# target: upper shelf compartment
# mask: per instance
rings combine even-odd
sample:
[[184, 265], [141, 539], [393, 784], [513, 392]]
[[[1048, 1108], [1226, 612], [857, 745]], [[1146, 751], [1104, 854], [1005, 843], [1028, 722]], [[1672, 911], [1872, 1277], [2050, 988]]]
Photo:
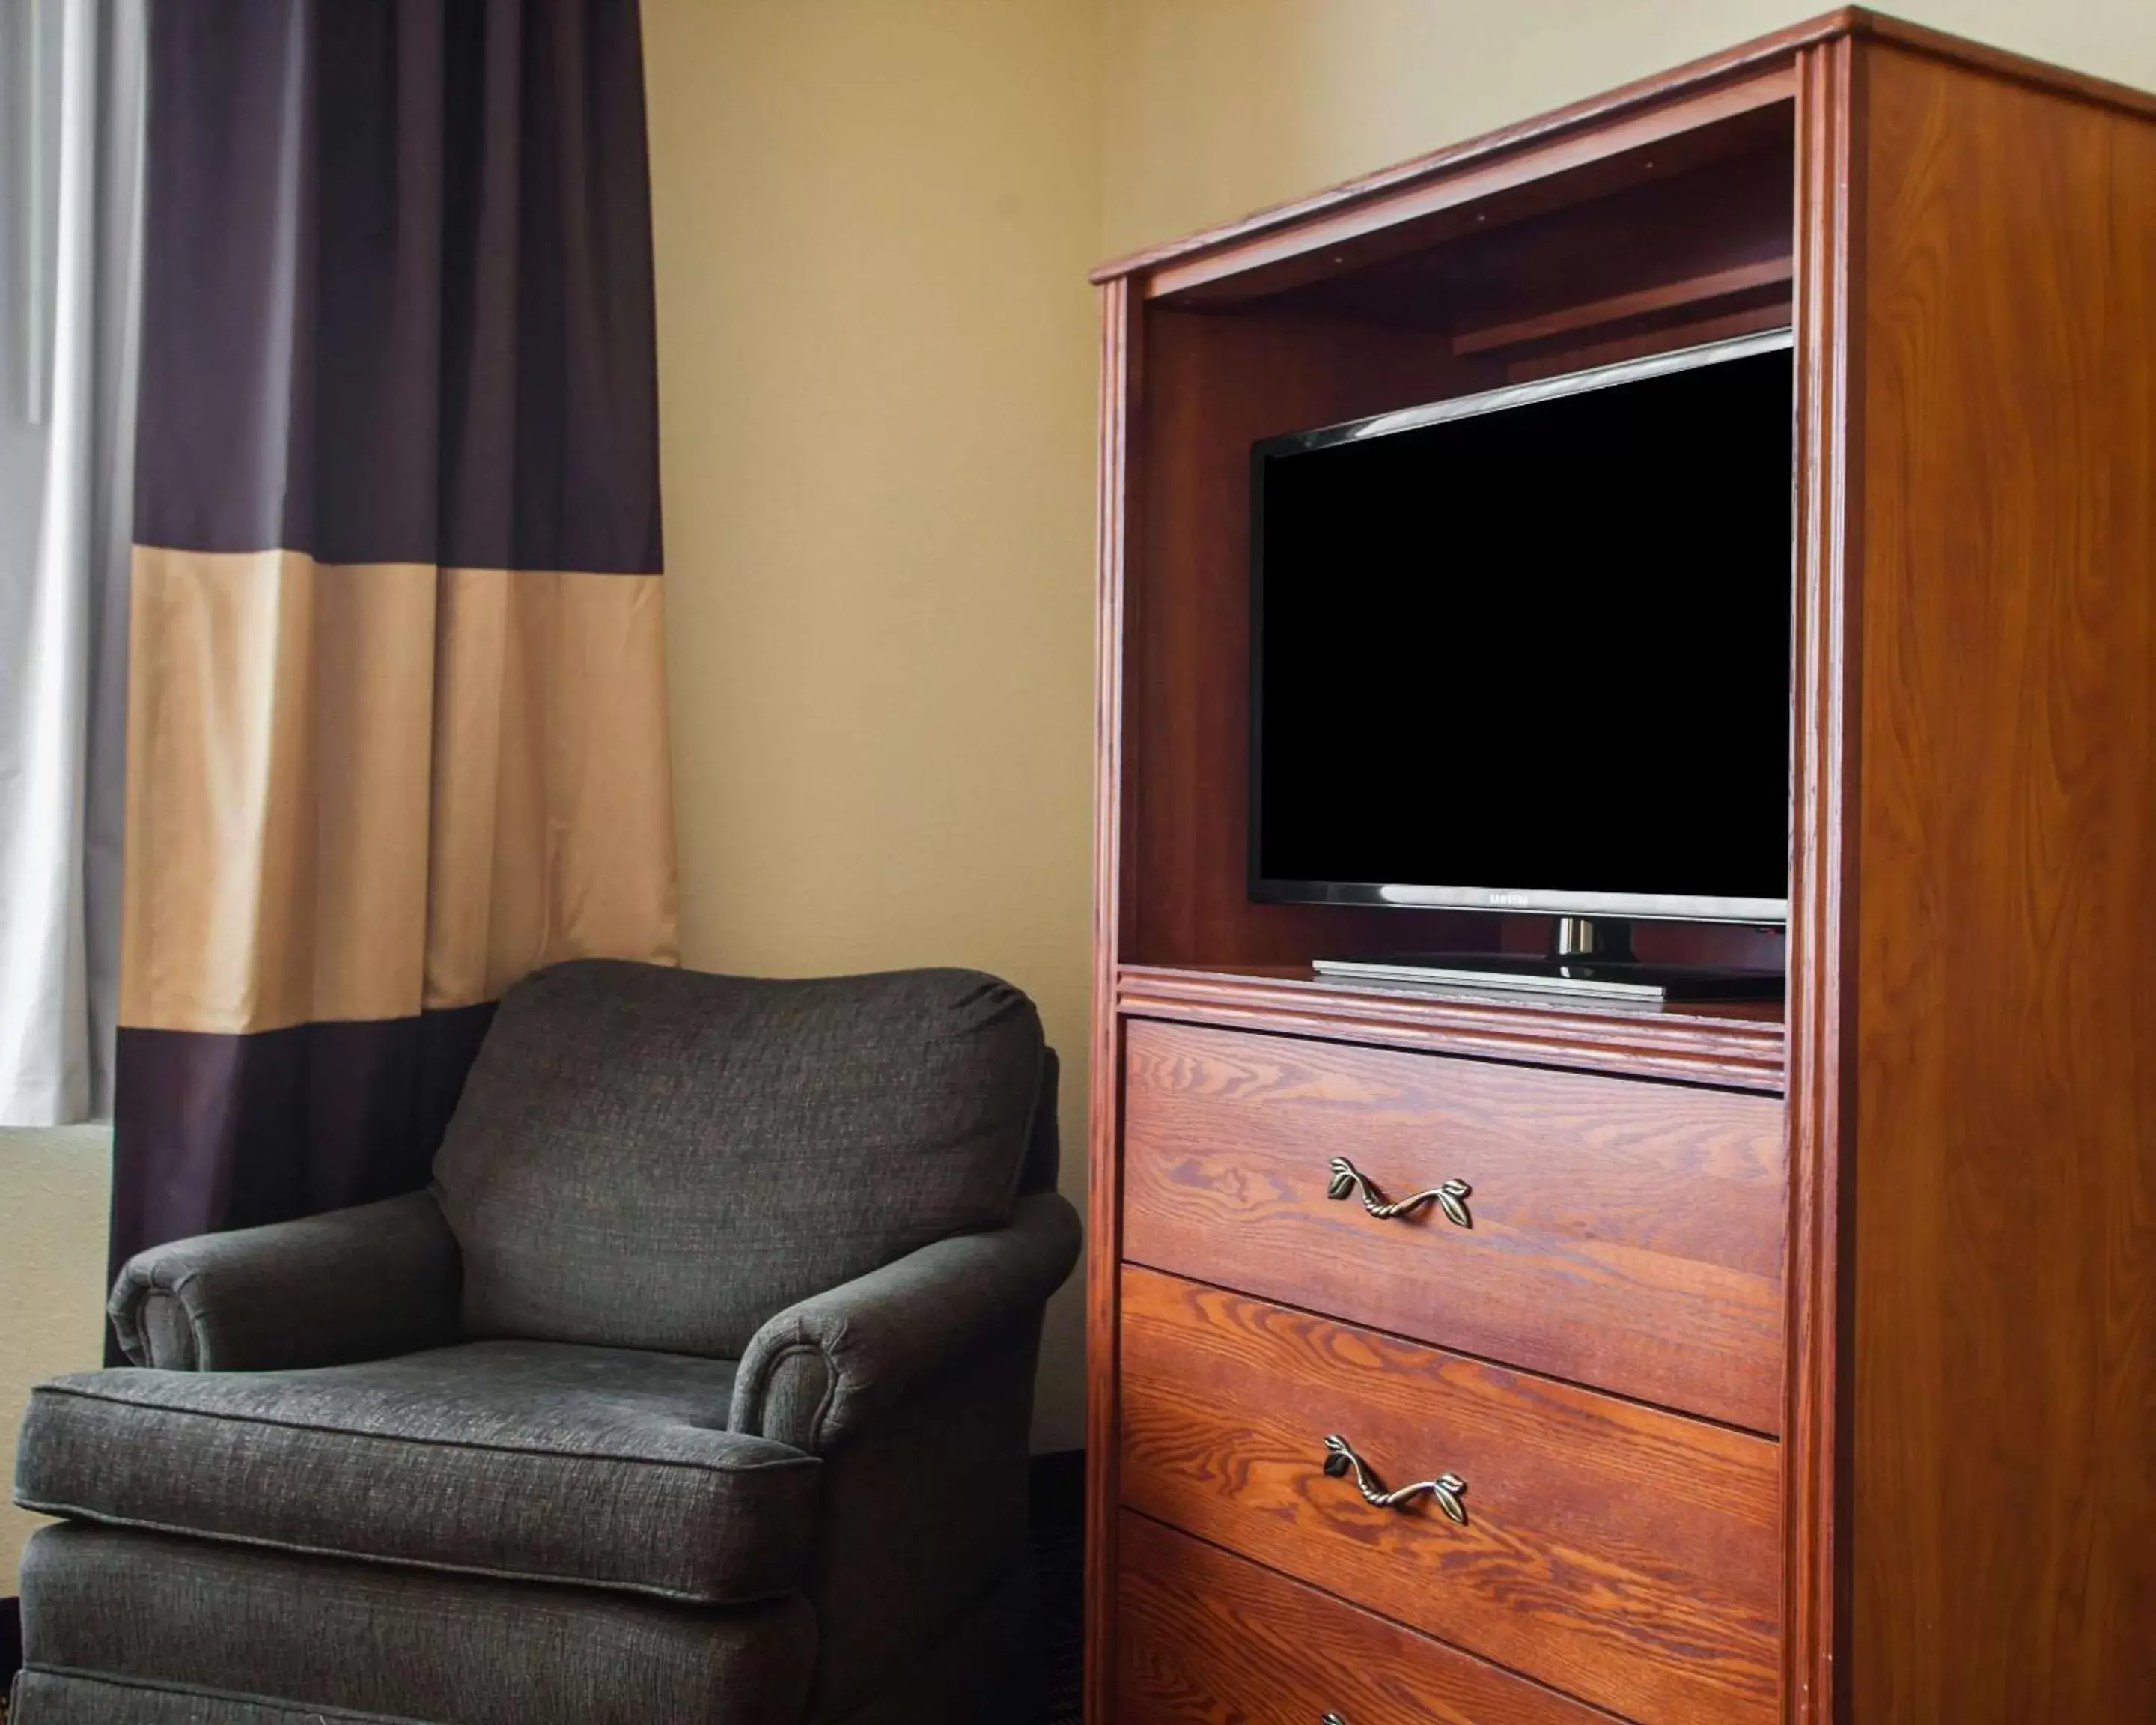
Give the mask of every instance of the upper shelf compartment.
[[1162, 266], [1146, 275], [1147, 298], [1162, 309], [1334, 320], [1440, 337], [1457, 358], [1492, 361], [1512, 381], [1788, 322], [1791, 312], [1795, 116], [1785, 76], [1763, 73], [1639, 116], [1616, 133], [1558, 140]]
[[[1103, 778], [1113, 811], [1115, 952], [1120, 963], [1160, 968], [1301, 965], [1324, 953], [1545, 949], [1547, 922], [1530, 916], [1256, 901], [1250, 891], [1251, 445], [1257, 440], [1481, 393], [1514, 382], [1790, 323], [1797, 193], [1794, 72], [1788, 60], [1710, 69], [1690, 89], [1638, 94], [1618, 116], [1549, 125], [1487, 140], [1101, 272], [1126, 284], [1112, 297], [1109, 569], [1116, 670]], [[1642, 924], [1639, 952], [1658, 961], [1770, 968], [1780, 957], [1780, 933], [1718, 925]], [[1548, 644], [1523, 632], [1519, 638], [1444, 641], [1432, 649], [1518, 656], [1526, 685]], [[1432, 732], [1429, 778], [1400, 786], [1401, 795], [1443, 796], [1445, 752], [1462, 741]]]

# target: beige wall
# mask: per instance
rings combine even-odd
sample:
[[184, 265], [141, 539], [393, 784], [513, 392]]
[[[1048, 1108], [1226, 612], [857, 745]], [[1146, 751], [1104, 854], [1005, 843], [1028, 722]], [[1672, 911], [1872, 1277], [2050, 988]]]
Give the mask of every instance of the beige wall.
[[[1091, 0], [648, 0], [644, 9], [655, 211], [670, 643], [685, 961], [703, 968], [790, 975], [935, 963], [980, 966], [1028, 989], [1065, 1058], [1065, 1190], [1081, 1190], [1088, 894], [1093, 331], [1085, 273], [1097, 244], [1098, 20]], [[1052, 1312], [1035, 1443], [1056, 1449], [1081, 1442], [1082, 1333], [1074, 1289]]]
[[[0, 1480], [13, 1481], [17, 1430], [30, 1384], [55, 1373], [95, 1368], [101, 1361], [110, 1137], [104, 1127], [49, 1130], [0, 1130]], [[0, 1503], [0, 1594], [13, 1594], [20, 1549], [40, 1519]]]

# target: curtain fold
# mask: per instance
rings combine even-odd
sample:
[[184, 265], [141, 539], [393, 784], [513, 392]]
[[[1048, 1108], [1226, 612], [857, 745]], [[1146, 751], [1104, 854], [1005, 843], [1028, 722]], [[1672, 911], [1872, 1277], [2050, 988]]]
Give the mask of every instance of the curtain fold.
[[649, 219], [638, 13], [626, 0], [157, 1], [151, 30], [113, 1233], [114, 1263], [158, 1240], [361, 1202], [419, 1184], [500, 991], [531, 968], [578, 955], [675, 958], [675, 884], [664, 685]]
[[140, 0], [22, 0], [2, 18], [9, 180], [0, 198], [11, 398], [0, 413], [0, 1127], [51, 1126], [104, 1116], [111, 1107], [117, 959], [128, 522], [131, 487], [143, 19]]

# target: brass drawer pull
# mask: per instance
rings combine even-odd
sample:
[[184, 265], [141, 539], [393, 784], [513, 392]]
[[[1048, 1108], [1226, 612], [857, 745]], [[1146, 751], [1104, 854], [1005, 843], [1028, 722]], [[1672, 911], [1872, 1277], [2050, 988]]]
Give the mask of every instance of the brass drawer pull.
[[1472, 1221], [1466, 1202], [1472, 1189], [1465, 1182], [1455, 1178], [1396, 1202], [1385, 1202], [1382, 1191], [1344, 1157], [1331, 1158], [1327, 1198], [1337, 1201], [1358, 1194], [1366, 1210], [1373, 1217], [1385, 1219], [1409, 1217], [1420, 1208], [1435, 1201], [1449, 1220], [1462, 1229], [1472, 1228]]
[[1338, 1477], [1351, 1472], [1363, 1499], [1373, 1507], [1399, 1509], [1425, 1494], [1433, 1497], [1446, 1516], [1459, 1525], [1467, 1525], [1468, 1517], [1461, 1499], [1467, 1483], [1457, 1476], [1448, 1472], [1431, 1480], [1414, 1483], [1388, 1491], [1343, 1436], [1332, 1433], [1325, 1438], [1326, 1455], [1322, 1470], [1327, 1476]]

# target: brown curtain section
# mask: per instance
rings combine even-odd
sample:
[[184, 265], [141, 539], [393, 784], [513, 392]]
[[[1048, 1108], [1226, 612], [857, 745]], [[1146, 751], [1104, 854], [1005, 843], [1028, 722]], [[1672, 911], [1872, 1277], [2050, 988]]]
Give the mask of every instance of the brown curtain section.
[[500, 990], [531, 968], [577, 955], [675, 957], [673, 848], [663, 680], [649, 223], [639, 20], [630, 0], [161, 0], [152, 10], [113, 1230], [114, 1261], [162, 1240], [357, 1203], [420, 1184]]

